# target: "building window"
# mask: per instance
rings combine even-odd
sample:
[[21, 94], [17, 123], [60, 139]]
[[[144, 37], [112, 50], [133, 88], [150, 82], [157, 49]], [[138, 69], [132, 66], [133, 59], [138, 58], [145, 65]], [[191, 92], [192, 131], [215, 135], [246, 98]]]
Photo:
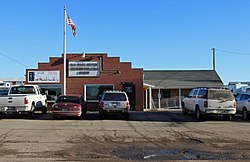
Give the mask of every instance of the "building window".
[[50, 102], [55, 102], [55, 100], [56, 100], [58, 96], [62, 94], [62, 85], [54, 84], [46, 84], [48, 85], [43, 84], [38, 86], [41, 88], [42, 93], [45, 93], [47, 96], [47, 101]]
[[170, 91], [168, 90], [163, 90], [162, 94], [162, 98], [170, 98]]
[[114, 90], [114, 85], [108, 84], [87, 84], [84, 89], [85, 91], [84, 96], [84, 100], [88, 102], [99, 102], [99, 99], [103, 92], [104, 91], [110, 90]]

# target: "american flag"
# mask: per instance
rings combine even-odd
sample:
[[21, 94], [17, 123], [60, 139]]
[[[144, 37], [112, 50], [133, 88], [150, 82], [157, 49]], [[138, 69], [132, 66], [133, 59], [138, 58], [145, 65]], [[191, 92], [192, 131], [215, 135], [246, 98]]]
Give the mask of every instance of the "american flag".
[[74, 36], [76, 36], [76, 26], [73, 21], [69, 16], [70, 15], [67, 15], [68, 19], [68, 25], [70, 25], [72, 29], [73, 35]]

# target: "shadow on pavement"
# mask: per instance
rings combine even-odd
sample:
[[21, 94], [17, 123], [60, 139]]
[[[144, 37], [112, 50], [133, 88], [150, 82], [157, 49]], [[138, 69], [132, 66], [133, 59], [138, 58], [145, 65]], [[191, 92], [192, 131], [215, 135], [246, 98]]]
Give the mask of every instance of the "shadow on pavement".
[[[128, 121], [135, 121], [154, 122], [175, 122], [179, 123], [188, 122], [199, 122], [195, 117], [193, 114], [185, 115], [183, 115], [179, 109], [175, 109], [177, 110], [156, 111], [150, 112], [141, 112], [131, 111], [130, 113], [130, 117]], [[105, 118], [104, 119], [100, 119], [99, 116], [98, 112], [88, 112], [86, 116], [83, 118], [71, 117], [55, 119], [52, 118], [52, 114], [53, 113], [49, 112], [46, 114], [42, 114], [41, 112], [37, 112], [34, 119], [30, 119], [25, 115], [8, 115], [4, 118], [7, 119], [14, 119], [35, 120], [63, 120], [110, 120], [119, 121], [117, 120], [127, 121], [125, 117], [122, 115], [118, 114], [105, 116]], [[250, 120], [243, 120], [241, 115], [237, 114], [230, 122], [245, 122], [249, 124]], [[210, 116], [204, 120], [204, 122], [209, 121], [224, 121], [223, 117], [217, 116]]]

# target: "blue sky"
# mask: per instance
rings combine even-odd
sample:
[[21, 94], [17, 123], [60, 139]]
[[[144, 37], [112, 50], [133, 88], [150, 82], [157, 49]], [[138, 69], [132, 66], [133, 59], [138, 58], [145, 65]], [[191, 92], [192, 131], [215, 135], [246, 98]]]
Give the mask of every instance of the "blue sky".
[[[49, 62], [49, 57], [56, 56], [60, 56], [63, 52], [63, 8], [66, 4], [68, 13], [75, 23], [77, 27], [77, 35], [74, 39], [72, 35], [71, 28], [67, 25], [67, 53], [98, 52], [107, 52], [109, 56], [117, 56], [121, 58], [121, 61], [131, 61], [134, 68], [176, 70], [205, 70], [212, 69], [212, 53], [211, 48], [216, 48], [216, 69], [225, 85], [230, 81], [250, 81], [250, 76], [248, 72], [250, 68], [249, 64], [250, 56], [250, 0], [0, 0], [0, 7], [1, 20], [0, 31], [0, 66], [1, 70], [0, 77], [24, 77], [26, 68], [37, 68], [38, 62]], [[229, 53], [221, 50], [229, 51], [238, 53]]]

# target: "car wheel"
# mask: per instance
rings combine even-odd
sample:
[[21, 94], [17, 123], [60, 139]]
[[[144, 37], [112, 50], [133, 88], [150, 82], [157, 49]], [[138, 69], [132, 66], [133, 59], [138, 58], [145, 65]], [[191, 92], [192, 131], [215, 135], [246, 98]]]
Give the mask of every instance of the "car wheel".
[[244, 120], [247, 120], [248, 118], [248, 114], [247, 109], [244, 109], [243, 112], [243, 116], [242, 116]]
[[44, 107], [42, 110], [42, 114], [47, 114], [47, 107]]
[[224, 120], [231, 121], [233, 116], [231, 115], [223, 115]]
[[28, 114], [28, 118], [30, 119], [34, 119], [35, 117], [35, 108], [33, 104], [31, 107], [31, 110]]
[[4, 113], [0, 113], [0, 117], [1, 119], [5, 119], [6, 118], [6, 114]]
[[187, 115], [188, 113], [187, 109], [186, 108], [184, 103], [182, 106], [182, 114]]
[[86, 118], [87, 110], [83, 110], [80, 117], [82, 118], [80, 119], [82, 119]]
[[57, 116], [52, 116], [52, 118], [56, 120], [59, 119]]
[[199, 108], [197, 108], [195, 113], [196, 115], [196, 119], [200, 121], [203, 121], [203, 117], [201, 113]]
[[103, 110], [99, 110], [99, 117], [101, 120], [104, 119], [104, 115]]
[[125, 113], [125, 119], [128, 120], [129, 120], [130, 113], [129, 115], [129, 113]]

